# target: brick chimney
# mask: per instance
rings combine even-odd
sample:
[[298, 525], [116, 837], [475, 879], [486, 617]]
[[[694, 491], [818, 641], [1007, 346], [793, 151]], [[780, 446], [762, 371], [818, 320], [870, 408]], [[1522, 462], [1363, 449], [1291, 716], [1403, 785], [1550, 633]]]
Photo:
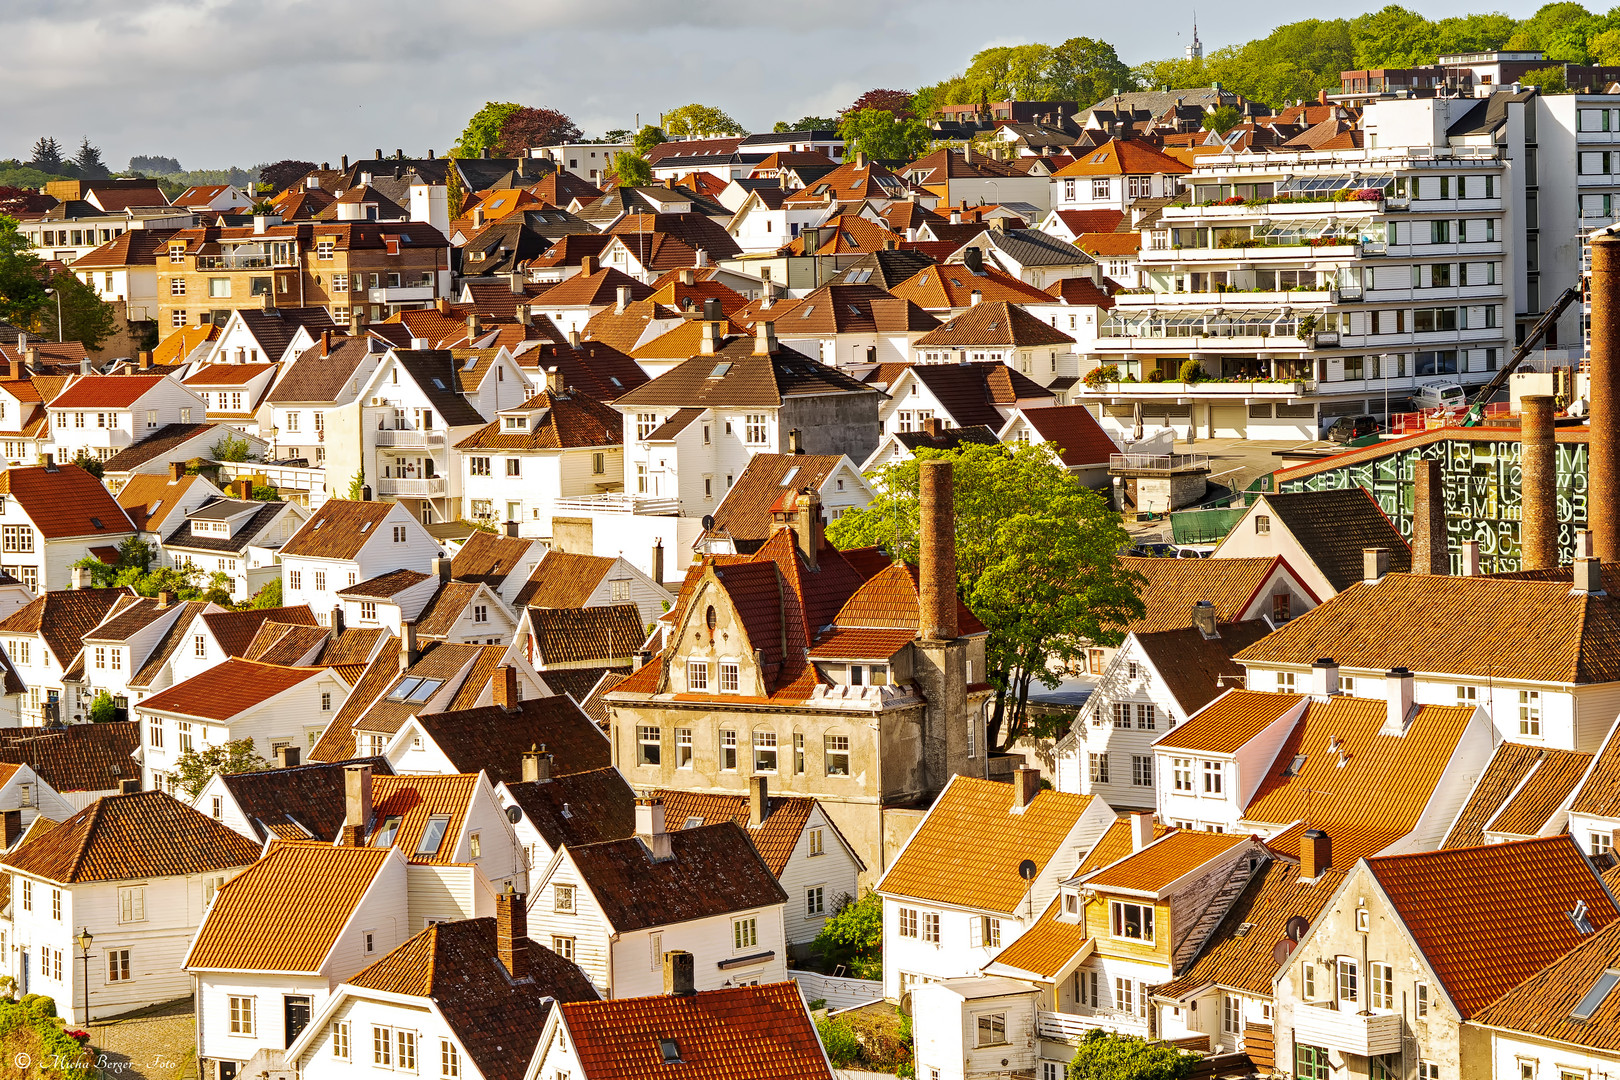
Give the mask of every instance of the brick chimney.
[[362, 845], [372, 816], [372, 768], [368, 765], [345, 767], [345, 798], [344, 843], [356, 846]]
[[179, 481], [183, 479], [186, 474], [186, 463], [183, 461], [169, 462], [169, 476], [171, 481]]
[[1038, 770], [1021, 765], [1013, 773], [1013, 785], [1014, 793], [1013, 808], [1014, 812], [1020, 812], [1028, 807], [1034, 800], [1041, 790], [1041, 778]]
[[528, 979], [530, 975], [526, 919], [525, 894], [515, 892], [509, 882], [505, 891], [496, 896], [496, 941], [498, 957], [513, 981]]
[[930, 460], [919, 464], [920, 523], [919, 578], [919, 596], [920, 636], [927, 640], [953, 640], [959, 636], [957, 616], [957, 577], [954, 544], [954, 513], [953, 464], [946, 460]]
[[238, 498], [245, 501], [252, 501], [254, 486], [251, 478], [240, 478], [236, 484]]
[[690, 952], [675, 950], [664, 953], [662, 958], [665, 995], [675, 997], [693, 996], [695, 992], [695, 971], [694, 958]]
[[1414, 489], [1412, 568], [1414, 574], [1445, 575], [1450, 573], [1450, 563], [1441, 461], [1421, 458], [1414, 461]]
[[1300, 878], [1313, 881], [1320, 877], [1322, 873], [1332, 867], [1332, 853], [1331, 840], [1327, 833], [1318, 829], [1308, 829], [1302, 836], [1300, 848]]
[[493, 690], [494, 704], [509, 713], [516, 713], [520, 707], [519, 685], [516, 668], [510, 665], [502, 665], [497, 669], [493, 682]]
[[818, 570], [818, 553], [822, 545], [823, 527], [821, 505], [818, 494], [812, 489], [808, 488], [796, 495], [794, 506], [793, 528], [798, 546], [810, 570]]
[[929, 416], [923, 420], [923, 429], [926, 434], [932, 438], [936, 438], [943, 434], [945, 427], [944, 421], [936, 416]]
[[1620, 236], [1595, 236], [1591, 244], [1591, 331], [1589, 399], [1588, 492], [1587, 503], [1590, 527], [1594, 533], [1595, 555], [1608, 563], [1620, 562], [1620, 434], [1616, 434], [1620, 424]]
[[[1521, 399], [1521, 524], [1520, 528], [1521, 570], [1554, 569], [1559, 565], [1554, 422], [1554, 398], [1550, 395], [1530, 395]], [[1592, 427], [1594, 440], [1599, 429]]]
[[581, 260], [581, 268], [580, 272], [581, 276], [588, 277], [595, 274], [598, 269], [597, 260], [595, 256], [583, 256]]
[[23, 831], [20, 809], [11, 809], [3, 812], [3, 843], [4, 849], [8, 850], [13, 847], [21, 836]]
[[750, 776], [749, 787], [749, 803], [750, 809], [749, 828], [759, 828], [770, 815], [770, 807], [767, 776], [762, 775]]

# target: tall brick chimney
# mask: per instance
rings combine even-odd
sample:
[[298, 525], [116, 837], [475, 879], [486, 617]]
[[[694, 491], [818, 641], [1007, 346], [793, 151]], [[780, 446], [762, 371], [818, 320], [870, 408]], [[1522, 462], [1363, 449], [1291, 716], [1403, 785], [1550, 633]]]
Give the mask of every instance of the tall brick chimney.
[[[1521, 519], [1520, 532], [1521, 570], [1553, 569], [1558, 566], [1554, 412], [1554, 398], [1549, 395], [1532, 395], [1521, 398]], [[1589, 501], [1589, 514], [1596, 510]]]
[[930, 460], [919, 465], [919, 594], [920, 636], [927, 640], [953, 640], [959, 636], [957, 617], [957, 577], [954, 547], [954, 513], [953, 464], [944, 460]]
[[1309, 829], [1302, 836], [1300, 850], [1300, 875], [1302, 879], [1314, 880], [1332, 866], [1331, 840], [1327, 833], [1318, 829]]
[[372, 771], [369, 765], [345, 767], [345, 786], [346, 792], [343, 843], [358, 846], [364, 843], [364, 838], [372, 816]]
[[1450, 571], [1450, 564], [1445, 512], [1441, 461], [1420, 458], [1413, 462], [1415, 491], [1413, 517], [1412, 570], [1414, 574], [1447, 575]]
[[498, 957], [512, 979], [520, 980], [530, 977], [527, 938], [525, 895], [514, 891], [509, 882], [505, 891], [496, 897], [496, 932]]
[[1591, 334], [1589, 398], [1588, 499], [1589, 527], [1593, 530], [1595, 555], [1606, 564], [1620, 565], [1620, 430], [1620, 315], [1620, 236], [1597, 236], [1591, 242]]

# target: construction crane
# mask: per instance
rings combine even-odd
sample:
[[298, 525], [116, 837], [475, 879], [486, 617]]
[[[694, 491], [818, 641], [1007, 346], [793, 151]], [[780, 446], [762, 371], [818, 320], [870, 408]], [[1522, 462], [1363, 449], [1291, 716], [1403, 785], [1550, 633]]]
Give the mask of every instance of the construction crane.
[[1495, 394], [1504, 387], [1515, 370], [1543, 338], [1567, 308], [1580, 297], [1581, 293], [1579, 286], [1571, 286], [1559, 296], [1527, 334], [1523, 343], [1487, 384], [1478, 393], [1462, 419], [1460, 426], [1467, 427], [1478, 426], [1482, 420], [1485, 408]]

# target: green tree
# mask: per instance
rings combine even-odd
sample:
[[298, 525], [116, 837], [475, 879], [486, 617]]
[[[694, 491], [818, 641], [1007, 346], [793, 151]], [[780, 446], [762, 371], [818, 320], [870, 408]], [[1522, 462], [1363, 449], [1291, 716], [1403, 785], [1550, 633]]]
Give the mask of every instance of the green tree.
[[865, 508], [847, 511], [827, 531], [836, 547], [879, 545], [906, 561], [916, 560], [918, 459], [943, 458], [954, 463], [956, 547], [959, 598], [990, 631], [987, 646], [988, 677], [998, 692], [987, 736], [992, 746], [1009, 746], [1028, 729], [1027, 698], [1032, 681], [1055, 688], [1059, 681], [1047, 663], [1077, 658], [1087, 643], [1117, 644], [1123, 637], [1120, 625], [1143, 611], [1137, 592], [1141, 580], [1121, 564], [1117, 552], [1130, 542], [1117, 514], [1108, 510], [1104, 497], [1080, 484], [1064, 468], [1050, 444], [972, 447], [950, 452], [920, 451], [918, 458], [883, 467], [874, 478], [880, 496]]
[[33, 147], [30, 164], [44, 172], [54, 173], [59, 170], [63, 162], [62, 147], [54, 137], [41, 137]]
[[1549, 66], [1531, 70], [1521, 75], [1518, 81], [1524, 85], [1538, 87], [1543, 94], [1559, 94], [1569, 92], [1563, 68], [1559, 66]]
[[1609, 29], [1594, 35], [1587, 43], [1588, 56], [1593, 64], [1604, 66], [1620, 66], [1620, 29]]
[[201, 751], [189, 750], [182, 752], [176, 760], [173, 776], [178, 786], [189, 799], [195, 799], [213, 776], [222, 774], [227, 775], [268, 770], [272, 767], [269, 762], [256, 754], [253, 740], [248, 738], [207, 747]]
[[830, 130], [836, 130], [839, 122], [833, 118], [818, 116], [804, 116], [793, 122], [778, 121], [773, 128], [774, 132]]
[[636, 132], [633, 139], [633, 150], [637, 155], [645, 157], [652, 149], [668, 140], [668, 134], [661, 128], [650, 124], [645, 125]]
[[882, 899], [874, 892], [869, 892], [857, 901], [846, 896], [835, 907], [833, 915], [826, 921], [812, 944], [812, 950], [821, 955], [828, 970], [843, 965], [852, 977], [866, 979], [880, 978], [882, 970]]
[[830, 1061], [835, 1068], [845, 1068], [857, 1064], [861, 1057], [861, 1043], [848, 1019], [843, 1017], [822, 1016], [815, 1020], [818, 1037], [821, 1041]]
[[90, 713], [90, 719], [92, 723], [106, 723], [116, 720], [117, 709], [116, 704], [110, 693], [105, 690], [101, 690], [97, 693], [92, 702]]
[[634, 133], [629, 129], [610, 129], [603, 134], [601, 142], [611, 144], [627, 143], [631, 141]]
[[1067, 1069], [1067, 1080], [1185, 1080], [1196, 1061], [1195, 1056], [1164, 1043], [1150, 1042], [1140, 1037], [1121, 1035], [1094, 1029], [1088, 1032]]
[[364, 498], [365, 476], [363, 467], [351, 478], [347, 494], [347, 498], [352, 501], [360, 501]]
[[453, 159], [447, 164], [446, 177], [446, 198], [448, 218], [453, 221], [460, 217], [464, 208], [466, 195], [459, 171]]
[[689, 137], [747, 134], [746, 129], [718, 107], [692, 103], [678, 108], [663, 115], [663, 127], [671, 135]]
[[101, 460], [89, 454], [87, 450], [79, 449], [72, 463], [99, 480], [104, 476], [104, 466]]
[[652, 183], [651, 167], [646, 158], [640, 155], [626, 152], [618, 154], [614, 159], [613, 166], [614, 183], [619, 186], [627, 187], [646, 186]]
[[1219, 134], [1224, 135], [1242, 121], [1241, 112], [1234, 106], [1225, 105], [1205, 113], [1202, 123], [1203, 129], [1213, 131]]
[[1073, 100], [1085, 108], [1115, 93], [1134, 90], [1136, 86], [1131, 70], [1118, 56], [1114, 47], [1108, 42], [1086, 37], [1074, 37], [1054, 49], [1053, 70], [1055, 100]]
[[250, 445], [246, 438], [232, 433], [227, 429], [226, 433], [209, 449], [210, 458], [217, 461], [238, 463], [248, 461], [250, 456]]
[[281, 581], [279, 577], [274, 577], [257, 591], [249, 602], [250, 608], [261, 609], [277, 608], [283, 606], [283, 594]]
[[94, 182], [108, 179], [111, 173], [102, 159], [100, 150], [91, 144], [87, 136], [82, 139], [80, 147], [73, 161], [79, 177], [86, 181]]
[[869, 158], [910, 161], [922, 155], [931, 141], [932, 132], [922, 120], [900, 120], [891, 112], [880, 110], [861, 110], [847, 114], [839, 125], [838, 130], [846, 145], [846, 154], [863, 153]]
[[472, 158], [480, 156], [484, 149], [489, 148], [493, 152], [500, 140], [502, 127], [507, 119], [522, 108], [520, 104], [508, 102], [486, 102], [484, 106], [471, 117], [456, 143], [450, 151], [452, 157]]
[[0, 215], [0, 319], [19, 327], [32, 327], [46, 304], [46, 278], [42, 262], [32, 253], [30, 243], [18, 230], [16, 218]]
[[[95, 289], [70, 272], [62, 271], [51, 277], [50, 286], [60, 298], [60, 307], [54, 303], [46, 304], [40, 314], [45, 323], [47, 336], [58, 336], [61, 340], [82, 342], [88, 350], [97, 350], [118, 328], [117, 312], [113, 305], [101, 300]], [[61, 314], [61, 327], [56, 324], [59, 309]]]

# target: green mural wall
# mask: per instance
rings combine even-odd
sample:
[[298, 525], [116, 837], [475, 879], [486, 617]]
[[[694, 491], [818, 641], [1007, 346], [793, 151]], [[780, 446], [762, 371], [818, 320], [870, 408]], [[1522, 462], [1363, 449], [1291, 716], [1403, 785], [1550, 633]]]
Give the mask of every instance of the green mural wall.
[[[1414, 496], [1413, 462], [1421, 457], [1442, 462], [1449, 543], [1454, 573], [1460, 571], [1461, 543], [1472, 539], [1480, 543], [1482, 569], [1487, 573], [1520, 570], [1520, 443], [1516, 440], [1447, 439], [1295, 479], [1279, 478], [1278, 489], [1284, 492], [1362, 488], [1367, 490], [1410, 542]], [[1586, 443], [1569, 442], [1556, 445], [1556, 474], [1560, 549], [1565, 562], [1573, 558], [1575, 531], [1586, 528]]]

